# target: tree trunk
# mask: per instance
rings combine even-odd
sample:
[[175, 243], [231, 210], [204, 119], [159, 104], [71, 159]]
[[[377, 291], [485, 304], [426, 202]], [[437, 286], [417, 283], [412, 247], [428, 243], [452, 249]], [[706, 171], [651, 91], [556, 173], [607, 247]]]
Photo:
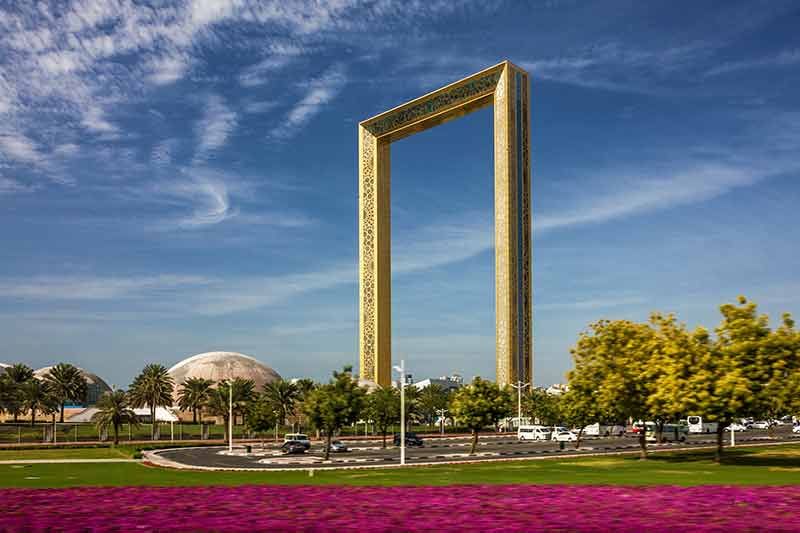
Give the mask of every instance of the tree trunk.
[[715, 452], [715, 462], [721, 462], [723, 450], [724, 438], [724, 428], [729, 424], [719, 420], [717, 427], [716, 433], [717, 441], [717, 446]]
[[326, 443], [324, 461], [328, 461], [330, 457], [330, 450], [332, 438], [332, 431], [326, 431]]
[[659, 443], [663, 443], [664, 441], [663, 429], [664, 427], [664, 421], [660, 420], [656, 422], [656, 442]]
[[383, 427], [381, 428], [382, 434], [382, 448], [386, 450], [387, 445], [386, 441], [387, 435], [387, 427]]
[[151, 440], [154, 441], [156, 440], [156, 408], [152, 406], [151, 407]]
[[114, 446], [118, 446], [119, 444], [119, 424], [115, 422], [113, 425], [114, 433]]
[[63, 423], [64, 421], [65, 405], [62, 401], [60, 411], [60, 423]]
[[31, 427], [35, 425], [36, 413], [36, 409], [35, 407], [31, 409], [31, 421], [30, 423]]
[[647, 459], [647, 446], [645, 426], [643, 426], [639, 435], [640, 455], [640, 459], [643, 460]]
[[580, 446], [584, 429], [583, 425], [579, 430], [578, 433], [576, 441], [575, 448], [576, 450], [580, 448]]
[[193, 409], [193, 424], [197, 424], [197, 409], [195, 406]]
[[478, 440], [478, 430], [473, 428], [472, 433], [472, 437], [470, 455], [474, 455], [475, 454]]

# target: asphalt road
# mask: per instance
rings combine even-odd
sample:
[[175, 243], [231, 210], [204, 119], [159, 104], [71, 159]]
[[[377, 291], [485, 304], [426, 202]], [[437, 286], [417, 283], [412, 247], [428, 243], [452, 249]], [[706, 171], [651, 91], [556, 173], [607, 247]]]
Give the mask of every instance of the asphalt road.
[[[331, 454], [331, 461], [324, 462], [323, 444], [315, 442], [309, 451], [301, 455], [282, 455], [275, 444], [253, 445], [252, 453], [248, 455], [242, 446], [235, 446], [233, 455], [227, 455], [227, 447], [211, 447], [176, 449], [153, 452], [164, 459], [187, 466], [223, 468], [276, 469], [296, 468], [300, 469], [368, 465], [386, 465], [399, 464], [399, 448], [393, 446], [383, 449], [380, 440], [347, 441], [349, 452]], [[469, 456], [470, 437], [460, 437], [426, 440], [423, 447], [406, 449], [406, 463], [427, 463], [484, 460], [581, 454], [614, 453], [638, 449], [638, 440], [633, 437], [620, 437], [587, 439], [583, 441], [580, 449], [576, 450], [573, 443], [564, 443], [564, 449], [560, 448], [559, 443], [538, 441], [518, 441], [515, 434], [498, 435], [489, 434], [481, 436], [475, 456]], [[800, 440], [800, 435], [795, 436], [787, 429], [779, 429], [771, 440], [766, 431], [754, 430], [736, 433], [736, 443], [742, 443]], [[647, 444], [654, 449], [715, 445], [715, 435], [691, 435], [686, 443]], [[731, 437], [726, 433], [726, 445]]]

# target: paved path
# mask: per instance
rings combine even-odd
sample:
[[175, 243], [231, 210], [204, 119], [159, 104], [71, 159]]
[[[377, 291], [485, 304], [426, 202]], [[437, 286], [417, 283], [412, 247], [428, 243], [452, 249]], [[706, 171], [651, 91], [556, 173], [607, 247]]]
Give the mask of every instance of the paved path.
[[0, 460], [0, 465], [29, 464], [65, 463], [138, 463], [143, 461], [141, 459], [109, 458], [86, 458], [60, 459], [55, 458], [51, 459], [24, 459]]

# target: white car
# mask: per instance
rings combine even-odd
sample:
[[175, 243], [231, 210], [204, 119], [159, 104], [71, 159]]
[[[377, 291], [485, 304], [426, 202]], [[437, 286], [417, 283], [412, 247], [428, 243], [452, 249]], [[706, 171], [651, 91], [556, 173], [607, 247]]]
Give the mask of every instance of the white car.
[[733, 423], [731, 424], [725, 428], [725, 431], [745, 431], [749, 428], [746, 428], [748, 427], [738, 423]]
[[552, 437], [552, 441], [565, 442], [572, 442], [577, 441], [577, 435], [570, 431], [559, 431], [554, 433]]
[[793, 426], [792, 432], [795, 433], [800, 433], [800, 424]]
[[769, 429], [770, 425], [770, 422], [766, 421], [756, 421], [751, 424], [751, 429]]

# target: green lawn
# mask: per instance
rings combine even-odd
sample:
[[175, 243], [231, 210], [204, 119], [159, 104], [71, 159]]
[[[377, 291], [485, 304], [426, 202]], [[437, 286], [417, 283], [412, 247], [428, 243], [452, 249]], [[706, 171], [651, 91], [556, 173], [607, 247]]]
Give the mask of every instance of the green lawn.
[[133, 453], [133, 449], [104, 447], [100, 448], [87, 447], [83, 448], [28, 449], [20, 450], [8, 449], [0, 450], [0, 460], [53, 459], [108, 459], [131, 458]]
[[132, 463], [0, 465], [0, 487], [47, 487], [137, 485], [173, 486], [264, 484], [420, 485], [435, 485], [489, 483], [602, 484], [660, 484], [683, 485], [712, 484], [800, 484], [800, 444], [782, 446], [728, 450], [723, 464], [714, 464], [708, 452], [654, 454], [645, 462], [631, 455], [576, 459], [500, 462], [458, 466], [450, 465], [396, 469], [333, 471], [315, 471], [314, 477], [309, 477], [308, 472], [199, 472], [162, 469]]

